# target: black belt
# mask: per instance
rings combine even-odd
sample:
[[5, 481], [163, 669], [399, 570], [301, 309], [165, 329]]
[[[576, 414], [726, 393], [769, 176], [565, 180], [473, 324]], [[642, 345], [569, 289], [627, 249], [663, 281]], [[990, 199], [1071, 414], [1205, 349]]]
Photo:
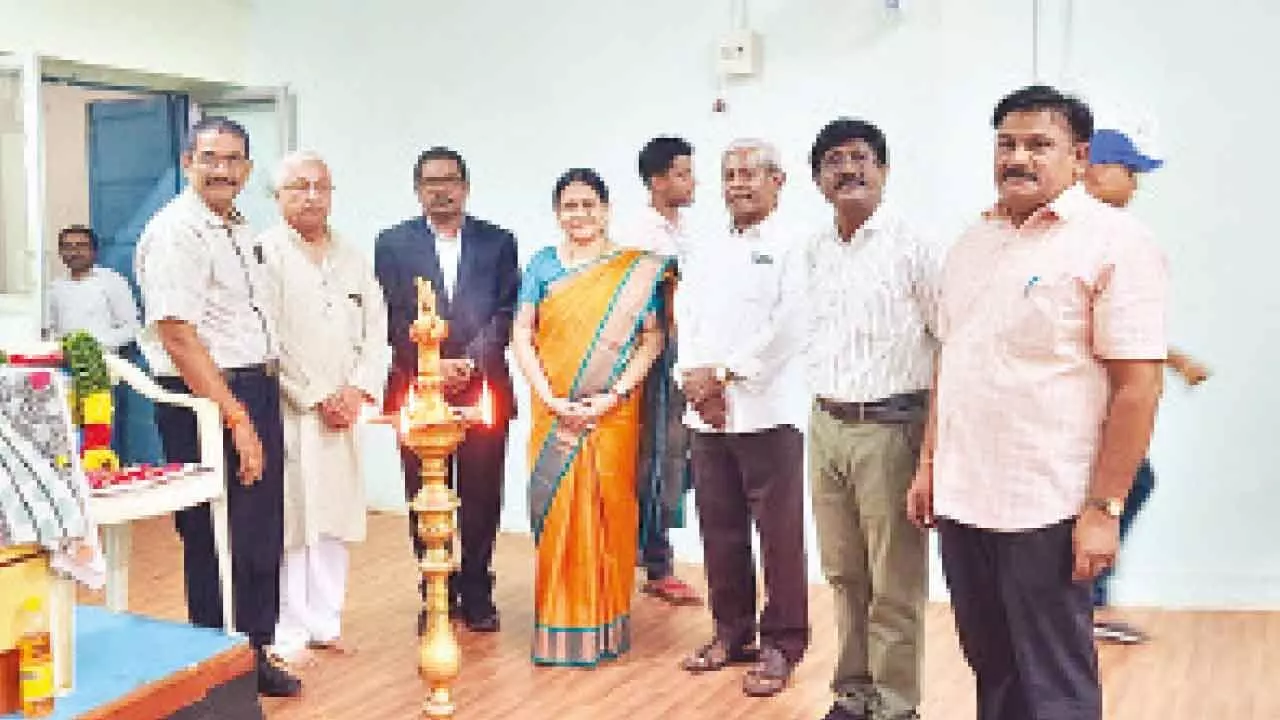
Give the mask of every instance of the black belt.
[[263, 377], [274, 377], [278, 375], [279, 369], [278, 361], [274, 360], [266, 361], [268, 362], [243, 367], [224, 369], [220, 370], [225, 382], [230, 383], [238, 379], [243, 379]]
[[896, 394], [880, 400], [869, 402], [842, 402], [819, 397], [816, 401], [818, 408], [829, 415], [845, 422], [908, 423], [923, 420], [928, 411], [929, 391], [916, 392]]

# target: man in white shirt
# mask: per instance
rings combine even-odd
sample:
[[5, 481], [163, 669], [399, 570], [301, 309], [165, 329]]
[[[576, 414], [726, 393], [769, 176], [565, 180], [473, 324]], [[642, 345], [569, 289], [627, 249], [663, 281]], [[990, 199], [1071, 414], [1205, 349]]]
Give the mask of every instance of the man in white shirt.
[[[264, 301], [260, 248], [252, 245], [248, 229], [234, 203], [251, 170], [248, 134], [241, 125], [223, 118], [209, 118], [194, 126], [181, 161], [190, 186], [151, 217], [137, 245], [135, 266], [147, 319], [141, 346], [159, 384], [169, 390], [208, 398], [218, 406], [227, 429], [224, 438], [228, 515], [234, 586], [233, 611], [236, 628], [247, 635], [256, 652], [258, 692], [271, 696], [296, 696], [302, 684], [273, 660], [267, 649], [272, 645], [279, 612], [279, 580], [282, 554], [283, 448], [279, 383]], [[189, 619], [196, 626], [222, 628], [223, 603], [208, 504], [177, 512], [176, 523], [184, 545], [184, 570]], [[160, 404], [155, 410], [166, 457], [170, 462], [196, 462], [201, 459], [195, 416], [187, 409]]]
[[134, 340], [141, 326], [138, 308], [127, 280], [113, 269], [95, 265], [99, 242], [94, 232], [86, 226], [72, 225], [61, 230], [58, 235], [58, 253], [68, 272], [68, 278], [54, 280], [48, 289], [45, 334], [50, 339], [59, 339], [73, 331], [82, 330], [93, 336], [105, 350], [117, 353]]
[[879, 128], [867, 121], [842, 118], [823, 127], [809, 153], [813, 179], [835, 211], [834, 223], [815, 238], [808, 255], [809, 325], [808, 364], [814, 403], [809, 429], [809, 452], [813, 507], [823, 570], [833, 590], [839, 651], [831, 688], [837, 697], [825, 720], [907, 720], [918, 717], [927, 559], [927, 537], [909, 521], [904, 509], [922, 437], [936, 344], [932, 330], [936, 300], [937, 266], [935, 251], [883, 206], [882, 195], [889, 169], [887, 141]]
[[[775, 210], [785, 177], [772, 146], [754, 139], [732, 143], [721, 160], [724, 196], [732, 221], [732, 231], [702, 239], [688, 250], [675, 302], [681, 349], [677, 366], [689, 405], [685, 421], [694, 431], [692, 443], [693, 476], [715, 632], [713, 639], [684, 659], [683, 668], [693, 673], [719, 670], [730, 664], [754, 663], [743, 678], [743, 692], [750, 696], [772, 696], [782, 691], [809, 641], [803, 498], [803, 425], [806, 419], [804, 344], [805, 307], [804, 246], [801, 237], [776, 219]], [[767, 602], [757, 620], [757, 595], [751, 529], [753, 519], [759, 534]]]
[[[132, 290], [124, 277], [112, 269], [95, 265], [100, 242], [92, 228], [72, 224], [58, 233], [58, 253], [68, 272], [68, 277], [53, 280], [47, 291], [44, 335], [46, 339], [59, 340], [73, 331], [84, 331], [94, 337], [105, 350], [134, 362], [139, 360], [134, 342], [141, 327], [140, 314]], [[123, 464], [156, 462], [154, 441], [147, 443], [145, 435], [151, 432], [151, 410], [146, 401], [125, 383], [119, 383], [113, 389], [114, 418], [111, 430], [111, 445]]]
[[666, 345], [644, 383], [643, 418], [637, 477], [640, 512], [640, 558], [648, 577], [641, 591], [677, 606], [702, 604], [697, 591], [674, 574], [674, 556], [669, 537], [669, 528], [682, 526], [684, 496], [690, 487], [689, 452], [689, 430], [681, 422], [686, 401], [671, 372], [677, 353], [676, 331], [670, 315], [670, 300], [678, 275], [678, 265], [688, 239], [683, 211], [693, 202], [695, 185], [692, 168], [693, 148], [685, 139], [674, 137], [656, 137], [645, 144], [638, 157], [638, 170], [651, 199], [635, 226], [623, 231], [620, 244], [671, 257], [678, 264], [664, 286], [662, 318]]
[[343, 652], [351, 648], [342, 638], [341, 617], [347, 584], [348, 544], [365, 540], [367, 516], [356, 423], [362, 407], [380, 401], [390, 359], [381, 289], [364, 254], [337, 236], [328, 223], [334, 190], [328, 166], [318, 155], [304, 152], [287, 155], [276, 174], [275, 191], [283, 222], [259, 236], [270, 295], [271, 314], [281, 358], [282, 413], [284, 430], [284, 556], [281, 575], [281, 610], [273, 648], [285, 661], [306, 661], [308, 648]]

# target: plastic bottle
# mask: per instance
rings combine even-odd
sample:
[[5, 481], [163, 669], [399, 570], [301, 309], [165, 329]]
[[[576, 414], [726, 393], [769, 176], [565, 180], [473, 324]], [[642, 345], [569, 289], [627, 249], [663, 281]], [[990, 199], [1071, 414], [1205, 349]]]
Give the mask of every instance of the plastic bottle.
[[31, 596], [22, 605], [21, 625], [22, 633], [18, 642], [22, 711], [25, 718], [47, 717], [54, 712], [54, 668], [48, 618], [40, 598]]

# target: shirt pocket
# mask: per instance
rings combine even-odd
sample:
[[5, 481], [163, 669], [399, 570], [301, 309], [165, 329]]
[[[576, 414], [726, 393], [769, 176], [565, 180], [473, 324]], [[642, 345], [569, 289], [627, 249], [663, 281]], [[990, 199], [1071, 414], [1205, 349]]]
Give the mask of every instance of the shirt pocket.
[[1071, 274], [1065, 273], [1029, 282], [1011, 301], [1005, 316], [1007, 320], [1001, 332], [1005, 347], [1015, 356], [1031, 359], [1045, 359], [1071, 352], [1073, 338], [1078, 340], [1084, 329], [1086, 291], [1082, 280]]

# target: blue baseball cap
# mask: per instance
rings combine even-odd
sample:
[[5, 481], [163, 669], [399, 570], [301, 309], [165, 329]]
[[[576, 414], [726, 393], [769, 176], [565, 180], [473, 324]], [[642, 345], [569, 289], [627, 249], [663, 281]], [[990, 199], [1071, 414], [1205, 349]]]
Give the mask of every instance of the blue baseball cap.
[[1109, 129], [1101, 129], [1094, 132], [1090, 144], [1089, 163], [1094, 164], [1121, 164], [1138, 173], [1144, 173], [1157, 169], [1163, 165], [1163, 160], [1153, 158], [1140, 152], [1131, 139], [1120, 131]]

